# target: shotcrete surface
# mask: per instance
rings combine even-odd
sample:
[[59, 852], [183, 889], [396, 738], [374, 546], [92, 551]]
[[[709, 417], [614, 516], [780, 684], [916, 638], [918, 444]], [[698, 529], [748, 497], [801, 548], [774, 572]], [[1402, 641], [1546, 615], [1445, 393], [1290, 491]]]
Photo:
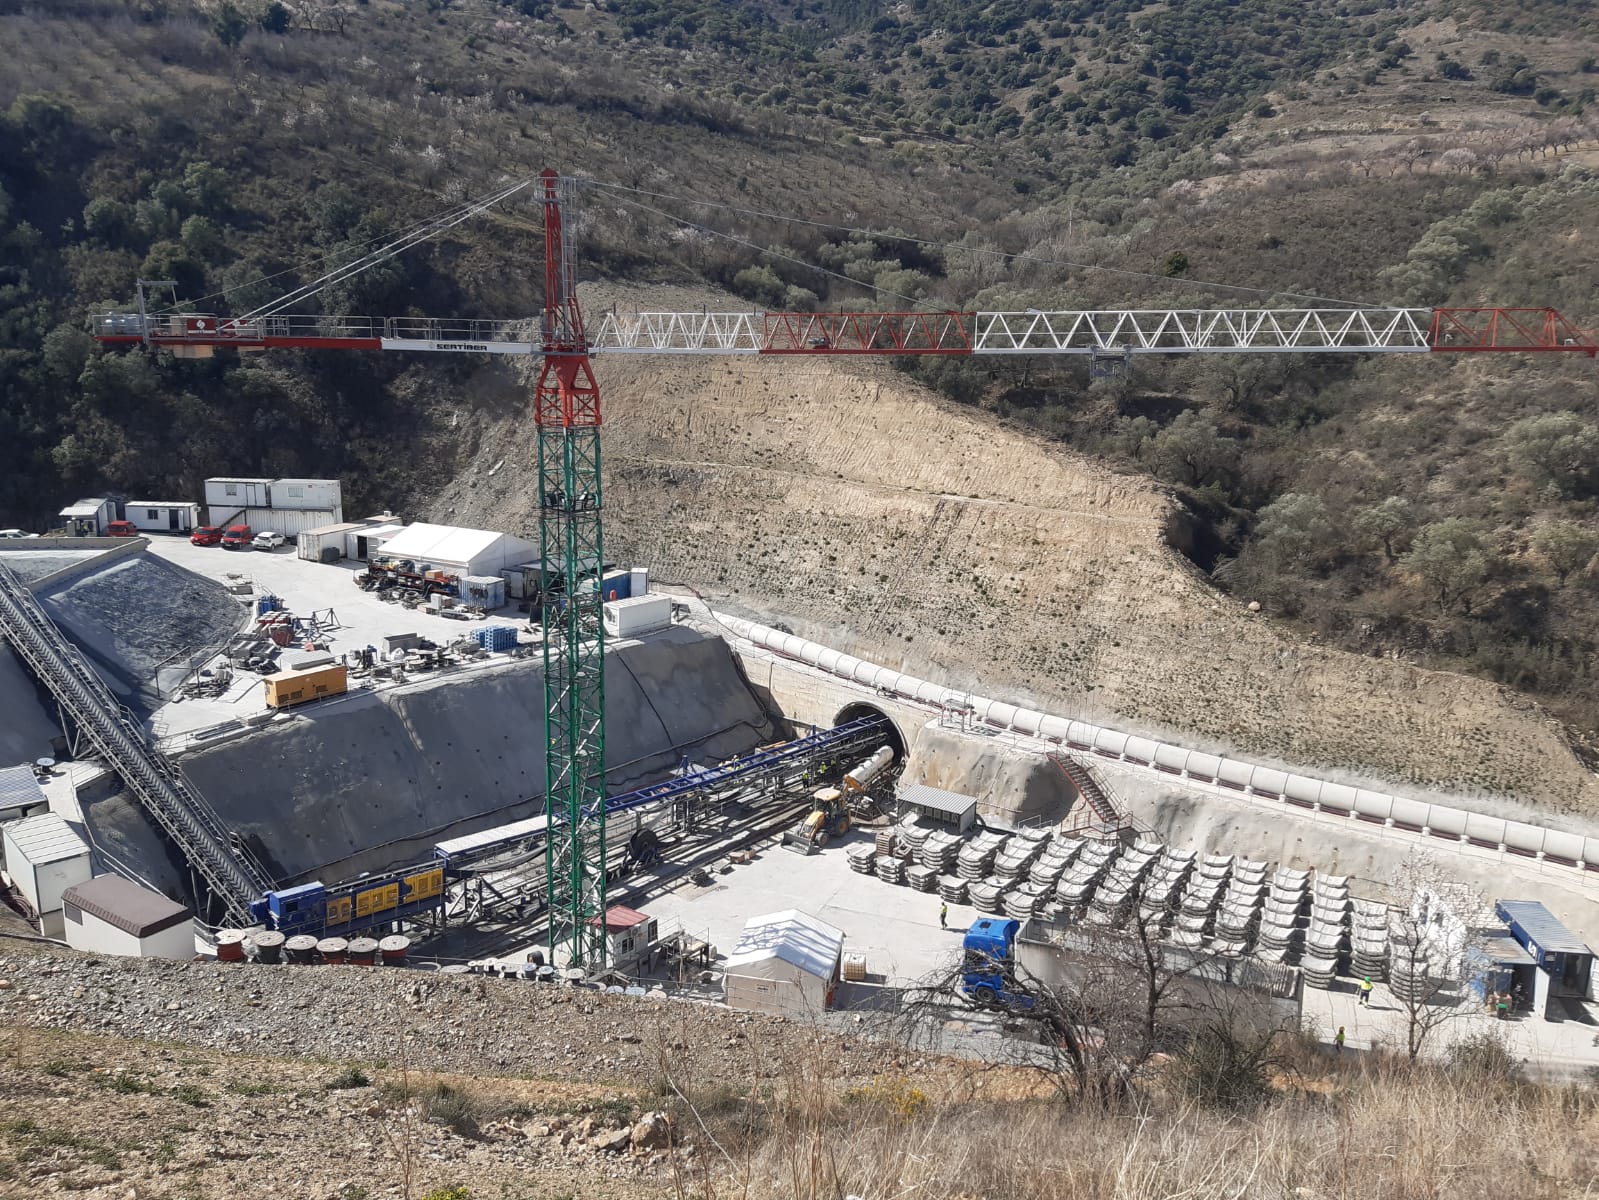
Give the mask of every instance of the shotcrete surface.
[[[413, 861], [441, 839], [532, 815], [541, 805], [545, 784], [543, 666], [531, 660], [509, 660], [387, 690], [357, 694], [307, 707], [249, 734], [183, 755], [183, 768], [230, 828], [256, 838], [269, 871], [283, 881], [321, 876], [339, 878]], [[771, 727], [737, 671], [725, 642], [677, 627], [640, 642], [620, 643], [606, 656], [607, 782], [612, 794], [661, 776], [686, 754], [697, 761], [712, 761], [746, 752], [765, 740]]]
[[57, 549], [31, 551], [27, 550], [15, 550], [7, 548], [0, 561], [13, 570], [25, 584], [53, 573], [90, 560], [105, 552], [101, 549], [69, 550]]
[[51, 741], [59, 732], [40, 700], [31, 677], [8, 645], [0, 639], [0, 765], [9, 766], [33, 761], [51, 754]]
[[907, 759], [904, 779], [979, 798], [979, 813], [1015, 823], [1057, 824], [1067, 816], [1075, 794], [1058, 769], [1036, 752], [1015, 747], [993, 739], [928, 723], [920, 729]]

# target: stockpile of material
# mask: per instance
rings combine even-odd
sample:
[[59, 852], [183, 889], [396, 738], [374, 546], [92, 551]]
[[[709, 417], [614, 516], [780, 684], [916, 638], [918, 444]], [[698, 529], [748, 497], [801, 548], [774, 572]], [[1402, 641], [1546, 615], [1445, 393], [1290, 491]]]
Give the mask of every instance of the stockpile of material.
[[915, 890], [930, 893], [936, 890], [938, 878], [938, 873], [935, 869], [919, 864], [905, 866], [904, 875], [906, 884]]
[[918, 861], [921, 865], [932, 869], [939, 875], [950, 874], [954, 870], [963, 839], [956, 835], [935, 830], [929, 834], [922, 844], [918, 853]]
[[1330, 987], [1334, 978], [1344, 969], [1350, 950], [1350, 914], [1351, 908], [1347, 876], [1333, 876], [1318, 874], [1311, 888], [1311, 909], [1301, 969], [1308, 983], [1319, 988]]
[[1387, 980], [1390, 948], [1388, 932], [1389, 918], [1387, 906], [1380, 902], [1355, 899], [1352, 903], [1351, 926], [1351, 974], [1358, 979], [1370, 978], [1376, 981]]
[[1308, 872], [1281, 866], [1273, 877], [1263, 908], [1257, 939], [1257, 954], [1270, 962], [1285, 963], [1299, 954], [1304, 938], [1304, 912], [1308, 898]]
[[1248, 860], [1235, 860], [1228, 884], [1215, 917], [1213, 948], [1222, 953], [1239, 954], [1246, 952], [1253, 943], [1267, 889], [1267, 864]]
[[894, 855], [896, 843], [896, 831], [891, 827], [878, 831], [875, 838], [875, 853], [881, 857], [888, 857]]
[[902, 859], [908, 862], [916, 860], [918, 853], [932, 832], [931, 827], [922, 825], [918, 817], [912, 814], [902, 819], [895, 827], [896, 837], [894, 853]]
[[903, 860], [893, 855], [878, 855], [875, 864], [875, 873], [880, 880], [893, 884], [903, 884], [905, 880], [905, 864]]
[[1426, 942], [1419, 939], [1417, 931], [1398, 920], [1396, 914], [1389, 927], [1389, 941], [1391, 948], [1389, 964], [1389, 985], [1395, 997], [1403, 1002], [1414, 1003], [1424, 1002], [1435, 987], [1438, 974], [1434, 971]]
[[947, 903], [965, 903], [968, 898], [968, 886], [967, 881], [957, 876], [946, 874], [940, 878], [938, 886], [941, 898]]
[[1032, 882], [1044, 885], [1053, 885], [1057, 883], [1079, 852], [1083, 844], [1082, 840], [1069, 838], [1054, 838], [1029, 869], [1029, 877]]
[[969, 882], [983, 879], [992, 873], [996, 856], [1004, 841], [1004, 836], [990, 831], [983, 831], [959, 849], [957, 860], [957, 873]]
[[970, 903], [980, 911], [997, 916], [1002, 910], [1003, 898], [1008, 886], [1006, 882], [995, 877], [989, 877], [969, 884], [968, 889]]
[[1154, 863], [1143, 885], [1140, 900], [1140, 918], [1147, 925], [1157, 923], [1163, 926], [1176, 915], [1180, 892], [1194, 866], [1195, 852], [1166, 846]]
[[846, 857], [850, 867], [855, 872], [868, 875], [875, 874], [875, 865], [879, 854], [873, 845], [858, 845], [850, 848], [846, 851]]
[[1127, 914], [1142, 882], [1163, 850], [1162, 843], [1141, 839], [1116, 859], [1092, 897], [1093, 912], [1110, 923], [1116, 923]]
[[1230, 876], [1233, 859], [1228, 855], [1210, 855], [1200, 860], [1189, 876], [1179, 904], [1176, 919], [1170, 935], [1174, 943], [1189, 949], [1197, 950], [1202, 948]]
[[1027, 875], [1031, 866], [1042, 854], [1048, 846], [1050, 835], [1046, 832], [1031, 830], [1020, 830], [1007, 839], [996, 856], [994, 874], [1009, 880], [1017, 880]]
[[1019, 920], [1025, 920], [1037, 915], [1049, 897], [1049, 885], [1041, 885], [1027, 880], [1012, 888], [1003, 896], [1003, 907], [1006, 915]]
[[1056, 884], [1055, 897], [1059, 903], [1072, 907], [1084, 906], [1120, 851], [1120, 843], [1109, 840], [1089, 840], [1084, 842], [1080, 851]]

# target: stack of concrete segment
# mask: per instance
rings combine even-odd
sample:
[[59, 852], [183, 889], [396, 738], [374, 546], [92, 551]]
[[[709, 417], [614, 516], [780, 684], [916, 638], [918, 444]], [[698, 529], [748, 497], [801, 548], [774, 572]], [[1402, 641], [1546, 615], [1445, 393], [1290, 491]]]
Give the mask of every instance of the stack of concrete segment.
[[1089, 840], [1084, 842], [1081, 849], [1056, 884], [1055, 898], [1060, 903], [1074, 908], [1085, 905], [1119, 853], [1120, 843], [1108, 840]]
[[951, 873], [954, 869], [962, 842], [957, 835], [939, 831], [932, 831], [923, 842], [918, 853], [918, 862], [923, 866], [931, 868], [940, 875]]
[[1267, 864], [1248, 860], [1235, 860], [1227, 886], [1215, 915], [1213, 946], [1222, 953], [1243, 953], [1253, 944], [1267, 888], [1266, 878]]
[[1437, 980], [1440, 973], [1434, 970], [1427, 943], [1419, 938], [1416, 932], [1399, 921], [1396, 913], [1389, 927], [1390, 954], [1388, 976], [1389, 985], [1395, 996], [1403, 1002], [1417, 1003], [1426, 1001], [1438, 986]]
[[1049, 833], [1033, 830], [1021, 830], [1009, 838], [996, 856], [995, 873], [1001, 877], [1014, 880], [1027, 876], [1031, 865], [1043, 854], [1049, 843]]
[[1167, 846], [1161, 852], [1143, 885], [1140, 903], [1140, 917], [1146, 924], [1157, 923], [1162, 926], [1168, 923], [1178, 910], [1180, 892], [1194, 866], [1195, 852]]
[[995, 876], [969, 883], [968, 891], [971, 904], [981, 912], [997, 916], [1002, 911], [1004, 895], [1008, 889], [1008, 884]]
[[1035, 883], [1053, 885], [1058, 881], [1076, 857], [1083, 844], [1082, 840], [1055, 838], [1029, 869], [1029, 878]]
[[874, 845], [859, 845], [850, 848], [845, 854], [851, 870], [868, 875], [875, 874], [875, 865], [878, 855]]
[[1370, 978], [1377, 981], [1387, 980], [1389, 958], [1388, 907], [1380, 901], [1352, 900], [1351, 945], [1351, 974], [1358, 979]]
[[912, 888], [919, 891], [931, 893], [937, 888], [938, 872], [933, 868], [919, 864], [915, 864], [904, 867], [904, 877], [907, 884]]
[[919, 852], [932, 832], [931, 827], [922, 825], [916, 815], [909, 815], [901, 820], [896, 827], [896, 838], [894, 854], [907, 862], [915, 860]]
[[1304, 937], [1304, 913], [1309, 896], [1308, 872], [1282, 867], [1273, 876], [1262, 910], [1261, 921], [1256, 938], [1256, 954], [1270, 962], [1286, 963], [1298, 956], [1302, 950]]
[[1092, 904], [1096, 911], [1107, 916], [1122, 916], [1128, 912], [1144, 879], [1161, 853], [1163, 846], [1156, 842], [1141, 839], [1118, 857], [1093, 895]]
[[878, 878], [886, 882], [894, 884], [903, 884], [905, 880], [905, 864], [903, 860], [893, 855], [880, 855], [876, 857], [875, 870]]
[[1006, 915], [1016, 919], [1023, 920], [1033, 917], [1040, 911], [1048, 898], [1049, 885], [1041, 885], [1028, 880], [1011, 888], [1003, 897], [1003, 905]]
[[939, 894], [944, 901], [950, 903], [966, 903], [968, 896], [968, 882], [958, 876], [946, 874], [940, 878], [938, 885]]
[[983, 831], [960, 848], [957, 858], [957, 873], [969, 883], [983, 879], [992, 872], [996, 856], [1004, 840], [1004, 836], [990, 831]]
[[1332, 876], [1318, 873], [1310, 889], [1311, 907], [1301, 968], [1307, 981], [1313, 986], [1324, 988], [1330, 987], [1335, 976], [1345, 970], [1350, 950], [1350, 917], [1351, 907], [1347, 876]]
[[892, 856], [895, 850], [896, 838], [896, 831], [892, 827], [878, 830], [875, 839], [875, 851], [878, 856]]

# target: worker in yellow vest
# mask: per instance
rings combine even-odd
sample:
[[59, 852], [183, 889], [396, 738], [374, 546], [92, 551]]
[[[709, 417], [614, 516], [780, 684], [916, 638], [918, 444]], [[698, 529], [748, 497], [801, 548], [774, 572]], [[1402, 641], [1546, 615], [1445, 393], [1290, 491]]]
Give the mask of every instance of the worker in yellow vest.
[[1369, 976], [1363, 979], [1360, 985], [1360, 1005], [1363, 1007], [1369, 1007], [1374, 984]]

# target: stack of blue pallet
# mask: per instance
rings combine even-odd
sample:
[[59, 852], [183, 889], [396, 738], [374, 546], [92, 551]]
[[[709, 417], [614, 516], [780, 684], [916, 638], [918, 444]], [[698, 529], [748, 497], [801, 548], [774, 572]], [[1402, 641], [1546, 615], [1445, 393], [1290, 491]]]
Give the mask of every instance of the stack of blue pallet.
[[517, 646], [517, 632], [514, 627], [501, 625], [492, 625], [478, 628], [472, 631], [474, 639], [483, 647], [492, 652], [508, 652]]

